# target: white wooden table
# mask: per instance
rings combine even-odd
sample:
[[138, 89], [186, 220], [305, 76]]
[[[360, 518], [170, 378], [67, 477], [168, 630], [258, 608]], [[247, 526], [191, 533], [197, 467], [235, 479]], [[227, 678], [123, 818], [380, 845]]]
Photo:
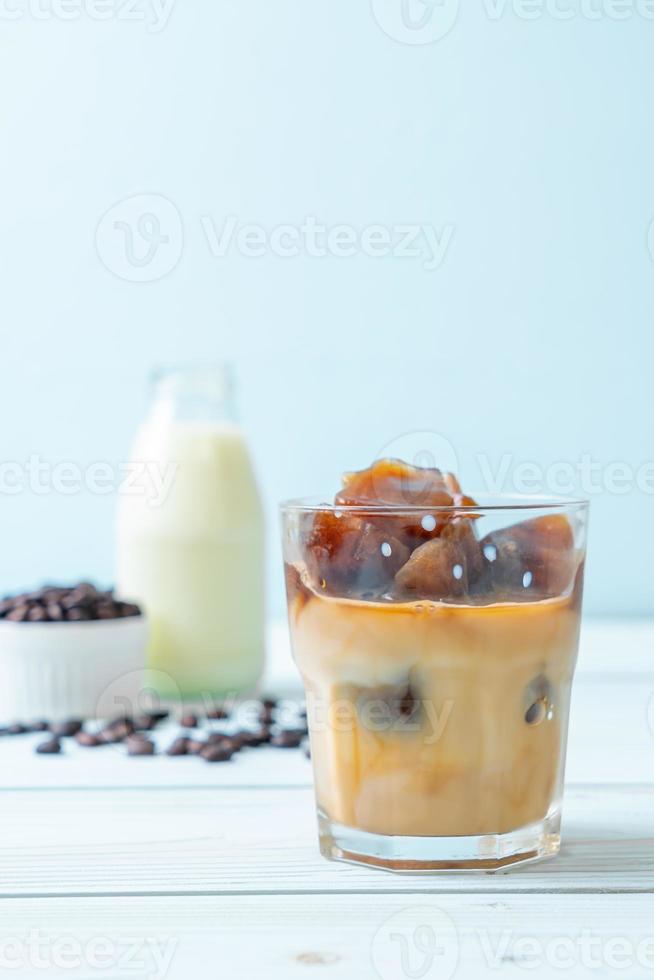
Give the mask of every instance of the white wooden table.
[[[33, 754], [32, 737], [0, 740], [2, 774], [0, 852], [0, 975], [28, 977], [147, 977], [170, 980], [317, 977], [395, 980], [486, 976], [654, 977], [654, 623], [598, 623], [585, 625], [572, 712], [562, 854], [554, 861], [494, 875], [399, 876], [324, 861], [318, 853], [310, 764], [300, 752], [265, 749], [244, 753], [228, 764], [212, 766], [193, 758], [125, 758], [117, 747], [86, 751], [70, 745], [64, 757], [40, 757]], [[284, 628], [273, 629], [274, 657], [268, 682], [283, 696], [298, 692], [298, 682], [288, 658]]]

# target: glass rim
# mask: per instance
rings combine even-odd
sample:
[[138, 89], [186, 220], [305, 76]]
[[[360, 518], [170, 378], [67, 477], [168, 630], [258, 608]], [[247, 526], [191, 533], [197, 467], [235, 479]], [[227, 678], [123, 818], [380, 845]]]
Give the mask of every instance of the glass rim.
[[278, 504], [281, 513], [314, 513], [323, 512], [357, 514], [368, 514], [383, 516], [443, 513], [448, 514], [470, 514], [512, 511], [522, 512], [533, 511], [565, 510], [571, 508], [587, 510], [590, 502], [587, 498], [559, 497], [550, 497], [546, 495], [514, 494], [485, 494], [466, 491], [466, 495], [477, 501], [473, 504], [456, 504], [442, 505], [381, 503], [357, 504], [339, 504], [325, 501], [319, 496], [286, 499]]

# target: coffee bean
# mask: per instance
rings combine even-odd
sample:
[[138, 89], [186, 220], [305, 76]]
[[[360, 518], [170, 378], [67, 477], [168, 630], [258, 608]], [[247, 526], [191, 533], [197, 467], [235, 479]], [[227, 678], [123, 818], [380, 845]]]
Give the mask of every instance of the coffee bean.
[[29, 605], [20, 605], [13, 608], [4, 618], [9, 621], [22, 622], [27, 621], [30, 609]]
[[106, 743], [117, 743], [122, 741], [127, 737], [134, 733], [134, 726], [131, 720], [124, 719], [113, 723], [105, 727], [99, 734], [100, 740]]
[[50, 724], [49, 729], [53, 736], [60, 737], [71, 737], [76, 735], [82, 728], [82, 724], [81, 720], [71, 719], [69, 720]]
[[126, 618], [140, 615], [141, 611], [138, 605], [126, 602], [122, 602], [118, 604], [119, 614], [121, 618]]
[[257, 747], [270, 741], [271, 735], [269, 730], [265, 728], [262, 728], [256, 731], [247, 731], [239, 732], [238, 736], [241, 740], [243, 745], [249, 747]]
[[171, 756], [180, 756], [188, 754], [188, 739], [184, 737], [177, 737], [171, 744], [166, 751], [166, 755]]
[[149, 756], [155, 754], [155, 748], [154, 743], [145, 737], [140, 735], [132, 734], [126, 740], [127, 751], [130, 756]]
[[83, 730], [81, 730], [74, 736], [75, 740], [80, 746], [87, 747], [96, 747], [106, 743], [97, 735]]
[[167, 709], [159, 708], [161, 709], [150, 709], [143, 712], [143, 715], [148, 717], [156, 723], [162, 721], [168, 717], [171, 712]]
[[72, 622], [90, 621], [92, 618], [91, 611], [81, 607], [76, 607], [69, 610], [66, 617], [67, 621]]
[[47, 611], [41, 605], [35, 605], [30, 608], [26, 619], [31, 622], [47, 622], [49, 618]]
[[5, 735], [19, 735], [24, 734], [28, 732], [28, 728], [22, 724], [18, 723], [13, 723], [8, 726], [5, 730]]
[[209, 744], [204, 746], [200, 752], [200, 756], [206, 761], [211, 763], [229, 761], [232, 757], [234, 751], [227, 746]]
[[196, 755], [200, 754], [202, 750], [206, 747], [207, 743], [193, 739], [187, 739], [187, 750], [188, 754]]
[[119, 612], [116, 608], [115, 605], [109, 602], [99, 602], [96, 607], [96, 615], [97, 619], [108, 620], [119, 618]]
[[310, 744], [308, 738], [302, 745], [303, 752], [305, 756], [309, 759], [311, 758]]
[[273, 735], [270, 740], [270, 744], [275, 747], [284, 748], [296, 748], [300, 746], [305, 736], [303, 731], [286, 729], [279, 732]]
[[262, 704], [264, 708], [271, 710], [276, 708], [278, 704], [277, 699], [272, 698], [268, 697], [262, 699]]
[[269, 706], [263, 705], [259, 712], [258, 716], [259, 720], [262, 725], [269, 725], [274, 723], [275, 713], [273, 707]]
[[157, 723], [155, 719], [149, 715], [140, 714], [133, 717], [133, 726], [135, 731], [146, 731], [154, 729]]
[[59, 754], [61, 751], [61, 742], [56, 738], [52, 738], [37, 745], [36, 750], [37, 754]]
[[5, 597], [0, 603], [0, 617], [16, 622], [81, 621], [129, 617], [140, 615], [140, 608], [133, 603], [116, 599], [111, 591], [98, 591], [92, 583], [84, 582], [72, 587], [44, 586], [38, 590]]
[[41, 720], [33, 722], [26, 726], [26, 730], [30, 732], [39, 732], [48, 731], [48, 722]]
[[214, 707], [206, 710], [206, 718], [210, 720], [223, 720], [229, 717], [229, 712], [223, 708], [219, 707]]
[[196, 728], [198, 725], [198, 718], [196, 714], [192, 713], [187, 713], [181, 717], [180, 721], [180, 725], [185, 728]]

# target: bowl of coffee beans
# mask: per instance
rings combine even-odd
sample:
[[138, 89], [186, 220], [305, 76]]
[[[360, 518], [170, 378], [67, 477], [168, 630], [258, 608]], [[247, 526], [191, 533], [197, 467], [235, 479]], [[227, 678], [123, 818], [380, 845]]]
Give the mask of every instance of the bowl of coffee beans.
[[0, 600], [0, 720], [30, 717], [66, 718], [75, 715], [96, 715], [104, 691], [111, 685], [112, 695], [123, 703], [136, 703], [142, 682], [148, 631], [146, 618], [139, 606], [115, 596], [111, 590], [101, 590], [88, 581], [68, 586], [48, 584], [34, 591], [7, 596]]

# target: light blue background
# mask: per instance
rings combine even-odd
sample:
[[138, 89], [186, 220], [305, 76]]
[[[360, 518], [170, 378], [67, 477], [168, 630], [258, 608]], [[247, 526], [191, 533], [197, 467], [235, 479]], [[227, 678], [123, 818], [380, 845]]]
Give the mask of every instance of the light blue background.
[[[536, 462], [577, 461], [585, 452], [604, 465], [621, 460], [635, 467], [652, 458], [654, 267], [646, 239], [654, 213], [654, 24], [635, 13], [622, 23], [613, 19], [488, 17], [480, 0], [465, 0], [453, 31], [433, 44], [405, 45], [384, 34], [365, 0], [238, 0], [178, 0], [165, 30], [150, 34], [143, 22], [20, 19], [0, 22], [2, 264], [1, 460], [24, 460], [33, 452], [54, 461], [123, 460], [145, 405], [146, 376], [155, 363], [230, 358], [239, 371], [241, 406], [269, 516], [270, 606], [282, 610], [275, 502], [286, 496], [330, 490], [343, 468], [359, 467], [407, 431], [434, 430], [455, 445], [464, 478], [479, 486], [476, 453]], [[43, 578], [92, 576], [111, 581], [113, 497], [24, 494], [0, 497], [1, 589], [28, 586]], [[416, 258], [212, 257], [199, 220], [204, 213], [221, 226], [227, 214], [269, 228], [313, 215], [327, 224], [451, 224], [455, 231], [442, 267], [429, 273]], [[607, 492], [593, 496], [586, 609], [594, 614], [652, 614], [653, 496], [636, 489], [625, 496]], [[181, 214], [185, 240], [179, 264], [163, 279], [149, 283], [127, 282], [105, 269], [95, 248], [95, 229], [106, 210], [127, 196], [165, 194]]]

